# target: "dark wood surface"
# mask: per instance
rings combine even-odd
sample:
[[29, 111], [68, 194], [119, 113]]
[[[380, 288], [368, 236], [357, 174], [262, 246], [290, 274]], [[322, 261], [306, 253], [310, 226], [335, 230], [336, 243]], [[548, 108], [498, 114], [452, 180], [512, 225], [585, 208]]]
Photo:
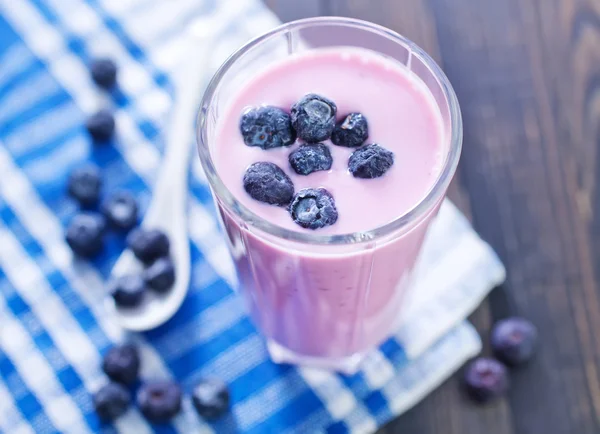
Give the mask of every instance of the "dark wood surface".
[[283, 21], [318, 15], [343, 15], [369, 20], [392, 28], [418, 43], [438, 60], [453, 83], [462, 106], [465, 128], [464, 154], [450, 195], [470, 217], [481, 236], [492, 244], [508, 268], [508, 282], [495, 291], [472, 318], [485, 340], [492, 322], [511, 314], [524, 315], [536, 323], [540, 330], [541, 345], [536, 359], [528, 366], [512, 375], [512, 389], [506, 398], [486, 408], [475, 407], [461, 396], [457, 375], [413, 409], [382, 429], [380, 433], [461, 434], [600, 434], [600, 305], [597, 284], [600, 278], [600, 193], [596, 187], [600, 180], [598, 144], [600, 140], [600, 1], [592, 0], [266, 0]]

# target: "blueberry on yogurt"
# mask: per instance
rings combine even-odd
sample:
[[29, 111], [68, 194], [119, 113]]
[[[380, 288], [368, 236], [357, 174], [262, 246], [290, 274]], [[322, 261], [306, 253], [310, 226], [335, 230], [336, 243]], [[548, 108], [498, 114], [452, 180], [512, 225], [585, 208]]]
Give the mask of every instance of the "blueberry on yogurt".
[[394, 162], [394, 154], [390, 151], [377, 144], [371, 144], [360, 148], [353, 152], [349, 159], [349, 169], [353, 176], [357, 178], [369, 179], [381, 177], [391, 168]]
[[327, 98], [316, 94], [307, 94], [291, 107], [291, 119], [292, 125], [296, 131], [299, 138], [308, 143], [318, 143], [329, 139], [335, 127], [335, 122], [337, 111], [337, 107], [335, 103]]
[[243, 185], [246, 192], [254, 199], [272, 205], [285, 206], [289, 204], [294, 194], [294, 185], [290, 178], [286, 175], [282, 169], [275, 164], [270, 162], [258, 162], [251, 165], [246, 171], [243, 177]]
[[242, 117], [240, 123], [240, 129], [244, 142], [247, 146], [258, 147], [264, 150], [292, 145], [296, 138], [296, 133], [292, 127], [290, 115], [281, 109], [273, 106], [261, 106], [263, 107], [253, 108], [245, 112]]
[[325, 188], [308, 188], [299, 191], [295, 196], [290, 206], [290, 211], [293, 221], [302, 227], [315, 230], [331, 225], [335, 224], [338, 218], [338, 213], [333, 196]]
[[336, 145], [352, 148], [362, 146], [367, 139], [369, 134], [368, 129], [368, 123], [366, 117], [360, 113], [351, 113], [337, 123], [331, 137], [332, 142]]
[[295, 150], [289, 155], [289, 159], [290, 165], [297, 174], [302, 175], [308, 175], [317, 171], [326, 171], [332, 168], [333, 159], [330, 151], [328, 147], [320, 142], [316, 144], [303, 144]]

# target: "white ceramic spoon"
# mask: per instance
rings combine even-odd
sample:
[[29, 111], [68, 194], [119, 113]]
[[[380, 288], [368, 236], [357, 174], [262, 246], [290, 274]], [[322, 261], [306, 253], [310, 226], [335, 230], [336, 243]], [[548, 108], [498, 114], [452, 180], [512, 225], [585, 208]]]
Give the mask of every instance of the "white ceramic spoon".
[[[162, 296], [148, 290], [141, 305], [134, 308], [123, 308], [116, 306], [111, 296], [107, 298], [108, 308], [114, 310], [117, 321], [123, 328], [135, 331], [142, 331], [155, 328], [167, 321], [176, 313], [186, 296], [189, 287], [191, 263], [187, 223], [186, 204], [191, 145], [194, 141], [194, 122], [204, 88], [210, 77], [210, 55], [214, 39], [219, 33], [221, 27], [199, 22], [191, 27], [190, 46], [187, 51], [190, 60], [175, 81], [175, 99], [172, 113], [165, 137], [165, 152], [160, 172], [155, 184], [152, 201], [145, 215], [142, 226], [146, 228], [159, 229], [165, 232], [170, 240], [170, 253], [175, 265], [176, 280], [174, 285], [168, 293]], [[130, 250], [125, 250], [113, 268], [111, 278], [115, 279], [121, 276], [142, 271], [142, 267]]]

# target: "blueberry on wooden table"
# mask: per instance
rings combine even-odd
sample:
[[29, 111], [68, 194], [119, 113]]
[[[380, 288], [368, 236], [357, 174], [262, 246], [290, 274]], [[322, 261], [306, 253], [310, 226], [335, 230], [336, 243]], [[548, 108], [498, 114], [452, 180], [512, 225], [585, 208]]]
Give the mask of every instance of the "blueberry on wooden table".
[[265, 150], [280, 147], [289, 146], [295, 142], [296, 134], [292, 127], [290, 115], [281, 109], [276, 107], [268, 106], [263, 106], [256, 108], [250, 109], [243, 114], [240, 122], [240, 129], [244, 142], [247, 146], [258, 147]]
[[333, 159], [330, 151], [328, 147], [320, 142], [316, 144], [304, 144], [300, 146], [289, 155], [289, 161], [290, 165], [297, 174], [302, 175], [308, 175], [317, 171], [326, 171], [332, 168]]
[[272, 205], [285, 206], [289, 204], [294, 194], [294, 185], [290, 178], [286, 175], [282, 169], [275, 164], [270, 162], [258, 162], [252, 164], [246, 171], [243, 177], [243, 185], [246, 192], [254, 199]]
[[138, 306], [142, 301], [146, 291], [146, 284], [143, 278], [140, 275], [134, 274], [119, 277], [110, 284], [109, 291], [110, 294], [113, 298], [117, 306], [125, 308], [132, 308]]
[[113, 193], [103, 204], [102, 207], [102, 211], [109, 225], [110, 226], [119, 230], [126, 231], [131, 229], [137, 225], [138, 219], [138, 206], [134, 197], [131, 193], [124, 191]]
[[327, 98], [316, 94], [307, 94], [291, 107], [291, 122], [299, 138], [308, 143], [318, 143], [329, 139], [335, 127], [335, 123], [337, 111], [337, 107], [335, 103]]
[[115, 120], [113, 115], [109, 110], [102, 109], [89, 117], [86, 121], [85, 126], [90, 135], [95, 142], [104, 142], [108, 141], [113, 137], [115, 129]]
[[218, 418], [228, 411], [230, 404], [230, 396], [227, 384], [220, 380], [216, 379], [204, 379], [195, 386], [192, 392], [192, 403], [198, 414], [203, 418], [207, 420], [214, 420]]
[[93, 213], [82, 213], [74, 216], [68, 225], [65, 236], [67, 243], [75, 254], [80, 257], [89, 258], [96, 256], [103, 248], [104, 244], [103, 239], [105, 224], [103, 217], [101, 215]]
[[104, 421], [112, 421], [126, 413], [130, 405], [131, 399], [131, 394], [121, 383], [110, 382], [102, 387], [93, 395], [92, 399], [95, 410], [99, 417]]
[[172, 287], [175, 282], [175, 268], [172, 260], [168, 257], [164, 257], [158, 259], [145, 269], [143, 275], [148, 287], [159, 293], [165, 293]]
[[156, 423], [166, 423], [180, 412], [182, 404], [182, 392], [179, 385], [171, 381], [153, 381], [142, 385], [138, 391], [137, 396], [137, 405], [144, 416], [150, 421]]
[[136, 228], [127, 236], [127, 245], [138, 259], [145, 264], [149, 264], [161, 257], [168, 256], [170, 248], [170, 241], [166, 234], [160, 230], [155, 229]]
[[79, 202], [82, 207], [94, 207], [98, 202], [102, 185], [102, 182], [100, 170], [96, 165], [90, 164], [86, 164], [86, 165], [73, 169], [70, 174], [68, 180], [68, 185], [67, 189], [69, 195]]
[[500, 362], [494, 359], [480, 357], [471, 362], [466, 369], [464, 378], [466, 389], [471, 398], [480, 403], [487, 403], [500, 397], [506, 393], [509, 387], [508, 373], [506, 367]]
[[364, 144], [368, 137], [368, 123], [366, 117], [359, 113], [351, 113], [337, 123], [331, 137], [331, 140], [335, 145], [347, 147], [358, 147]]
[[530, 360], [534, 354], [537, 340], [537, 329], [530, 321], [521, 318], [514, 317], [498, 321], [492, 329], [491, 338], [491, 343], [492, 349], [496, 357], [505, 363], [511, 366], [516, 366], [524, 363]]
[[114, 346], [104, 355], [102, 363], [102, 368], [106, 375], [114, 381], [123, 384], [132, 384], [137, 380], [140, 368], [140, 357], [137, 347], [132, 344], [123, 344]]
[[114, 61], [108, 58], [95, 58], [90, 65], [90, 72], [93, 80], [100, 88], [109, 89], [115, 86], [117, 79], [117, 67]]

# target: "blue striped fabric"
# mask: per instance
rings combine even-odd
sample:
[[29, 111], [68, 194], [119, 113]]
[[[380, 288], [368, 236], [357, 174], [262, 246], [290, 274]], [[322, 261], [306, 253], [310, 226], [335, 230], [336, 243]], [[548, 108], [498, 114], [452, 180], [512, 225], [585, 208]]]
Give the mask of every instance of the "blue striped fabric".
[[[272, 364], [232, 285], [236, 278], [218, 229], [209, 192], [197, 161], [192, 170], [189, 214], [193, 265], [191, 290], [181, 310], [166, 324], [148, 333], [128, 337], [103, 308], [104, 282], [124, 245], [122, 237], [110, 234], [104, 254], [91, 263], [75, 262], [63, 239], [63, 228], [77, 208], [65, 195], [66, 176], [72, 168], [90, 159], [103, 167], [106, 191], [125, 189], [135, 192], [145, 209], [161, 156], [161, 132], [173, 98], [170, 77], [188, 54], [179, 50], [190, 24], [196, 21], [226, 23], [208, 62], [214, 67], [246, 40], [278, 24], [272, 14], [257, 0], [20, 0], [0, 2], [0, 275], [0, 432], [13, 434], [114, 432], [133, 433], [361, 433], [372, 432], [419, 401], [480, 349], [479, 337], [465, 319], [492, 287], [504, 280], [504, 269], [490, 248], [477, 237], [465, 219], [450, 203], [445, 203], [426, 243], [415, 294], [398, 334], [368, 356], [360, 372], [349, 377], [311, 369]], [[139, 342], [143, 358], [142, 378], [176, 378], [188, 391], [201, 376], [218, 376], [230, 384], [234, 405], [229, 415], [211, 425], [199, 419], [186, 400], [183, 412], [168, 425], [152, 426], [134, 408], [113, 425], [102, 425], [94, 413], [89, 394], [105, 382], [99, 367], [102, 354], [114, 343], [130, 338]], [[116, 113], [119, 135], [110, 146], [92, 147], [82, 125], [87, 114], [108, 103]], [[114, 57], [120, 66], [120, 88], [106, 99], [91, 82], [85, 65], [93, 57], [104, 54]]]

